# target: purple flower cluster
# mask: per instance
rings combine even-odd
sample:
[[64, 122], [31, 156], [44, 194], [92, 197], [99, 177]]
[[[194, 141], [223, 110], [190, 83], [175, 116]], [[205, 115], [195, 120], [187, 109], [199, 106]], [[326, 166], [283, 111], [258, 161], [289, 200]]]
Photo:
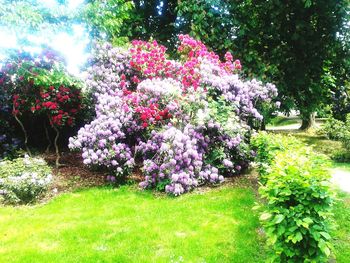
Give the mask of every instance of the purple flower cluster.
[[199, 185], [207, 182], [214, 183], [218, 183], [223, 181], [223, 176], [218, 175], [218, 169], [209, 167], [204, 165], [204, 158], [208, 147], [208, 143], [210, 139], [206, 137], [193, 126], [189, 124], [182, 130], [172, 126], [168, 126], [165, 130], [158, 132], [153, 131], [150, 139], [146, 142], [139, 145], [139, 149], [145, 157], [144, 162], [144, 172], [146, 176], [145, 181], [139, 184], [144, 188], [156, 187], [160, 182], [168, 182], [165, 186], [165, 191], [175, 195], [179, 195], [190, 190]]
[[262, 101], [266, 102], [270, 102], [273, 97], [277, 96], [277, 89], [274, 84], [269, 83], [265, 85], [261, 82], [255, 79], [247, 81], [242, 80], [238, 74], [230, 74], [223, 70], [216, 64], [210, 62], [209, 60], [203, 59], [200, 68], [200, 73], [202, 77], [202, 83], [207, 86], [208, 86], [211, 91], [218, 93], [218, 95], [223, 95], [226, 100], [232, 103], [232, 105], [236, 108], [236, 112], [241, 116], [245, 118], [251, 116], [262, 121], [263, 117], [256, 107], [257, 103]]
[[110, 43], [105, 43], [103, 44], [96, 44], [93, 55], [90, 59], [90, 63], [92, 66], [88, 69], [86, 83], [89, 90], [96, 96], [100, 95], [98, 94], [120, 95], [121, 87], [129, 88], [132, 84], [127, 79], [123, 80], [121, 75], [125, 74], [130, 75], [132, 71], [127, 62], [129, 61], [131, 57], [129, 52], [125, 49], [113, 47]]
[[20, 140], [16, 138], [12, 138], [9, 136], [5, 134], [0, 134], [0, 161], [5, 158], [10, 158], [10, 159], [15, 156], [16, 156], [16, 151], [20, 148], [21, 142]]
[[133, 115], [128, 105], [119, 97], [104, 94], [98, 96], [98, 102], [96, 106], [96, 119], [79, 130], [77, 137], [69, 139], [69, 148], [71, 149], [82, 150], [82, 156], [84, 159], [84, 164], [92, 166], [95, 165], [105, 167], [112, 171], [114, 175], [121, 176], [129, 174], [134, 165], [134, 161], [131, 147], [128, 142], [134, 133], [138, 131], [138, 127], [136, 123], [133, 119]]

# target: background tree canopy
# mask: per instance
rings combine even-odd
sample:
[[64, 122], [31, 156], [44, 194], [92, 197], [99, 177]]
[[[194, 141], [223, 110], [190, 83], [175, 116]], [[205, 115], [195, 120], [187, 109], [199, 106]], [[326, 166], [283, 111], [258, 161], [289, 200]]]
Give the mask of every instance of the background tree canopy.
[[[104, 0], [86, 0], [77, 12], [71, 13], [63, 12], [64, 8], [52, 11], [44, 7], [37, 0], [13, 1], [2, 0], [0, 10], [0, 24], [10, 28], [14, 25], [20, 25], [21, 30], [25, 28], [36, 29], [40, 27], [48, 28], [48, 25], [61, 26], [65, 23], [83, 23], [93, 39], [102, 38], [119, 45], [135, 38], [147, 40], [156, 39], [173, 51], [176, 43], [176, 34], [187, 33], [201, 40], [221, 55], [228, 50], [242, 59], [244, 72], [248, 76], [254, 76], [266, 81], [273, 81], [278, 87], [283, 110], [287, 112], [293, 108], [298, 109], [303, 119], [303, 128], [309, 127], [312, 123], [311, 114], [321, 109], [332, 101], [332, 95], [345, 90], [346, 83], [349, 79], [349, 13], [349, 0], [298, 0], [294, 1], [232, 0], [228, 1], [210, 0], [152, 0], [148, 1]], [[67, 1], [60, 1], [63, 8]]]

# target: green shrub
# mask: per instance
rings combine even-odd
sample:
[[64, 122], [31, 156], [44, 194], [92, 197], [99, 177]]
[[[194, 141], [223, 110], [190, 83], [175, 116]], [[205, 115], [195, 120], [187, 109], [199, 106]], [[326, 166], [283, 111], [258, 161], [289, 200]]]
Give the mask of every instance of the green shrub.
[[346, 117], [346, 121], [345, 122], [335, 119], [332, 118], [328, 120], [327, 121], [324, 126], [321, 132], [323, 132], [328, 138], [341, 141], [348, 152], [349, 150], [350, 152], [350, 115], [349, 113]]
[[321, 133], [323, 133], [330, 139], [336, 140], [340, 140], [342, 136], [342, 133], [345, 128], [345, 123], [342, 121], [333, 118], [329, 118], [325, 123], [322, 129], [321, 128]]
[[0, 162], [0, 202], [15, 204], [32, 202], [34, 200], [44, 191], [45, 191], [51, 182], [52, 177], [50, 168], [49, 168], [44, 160], [37, 158], [23, 157], [25, 158], [18, 158], [12, 161], [4, 161]]
[[336, 150], [332, 152], [331, 157], [331, 159], [337, 162], [346, 163], [350, 162], [350, 151], [345, 149], [339, 149], [341, 150]]
[[330, 185], [328, 169], [329, 163], [325, 157], [315, 153], [310, 148], [304, 147], [292, 137], [282, 136], [274, 136], [266, 134], [261, 134], [254, 138], [254, 143], [258, 150], [257, 158], [262, 168], [264, 161], [268, 169], [263, 170], [263, 179], [259, 191], [266, 202], [260, 218], [267, 235], [269, 244], [273, 247], [275, 253], [273, 258], [274, 262], [326, 262], [331, 252], [331, 246], [329, 233], [331, 226], [331, 211], [333, 203], [333, 197]]

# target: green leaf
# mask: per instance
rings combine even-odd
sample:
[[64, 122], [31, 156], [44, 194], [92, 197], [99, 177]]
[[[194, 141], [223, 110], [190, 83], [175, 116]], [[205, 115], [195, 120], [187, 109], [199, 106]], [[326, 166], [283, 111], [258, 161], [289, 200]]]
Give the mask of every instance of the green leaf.
[[320, 236], [321, 234], [325, 239], [330, 240], [331, 238], [331, 236], [326, 232], [320, 232]]
[[265, 221], [269, 219], [269, 217], [270, 219], [272, 215], [269, 213], [265, 213], [267, 212], [263, 213], [262, 213], [260, 217], [260, 220]]
[[281, 214], [279, 214], [275, 216], [274, 222], [275, 224], [279, 224], [280, 223], [284, 220], [285, 216]]

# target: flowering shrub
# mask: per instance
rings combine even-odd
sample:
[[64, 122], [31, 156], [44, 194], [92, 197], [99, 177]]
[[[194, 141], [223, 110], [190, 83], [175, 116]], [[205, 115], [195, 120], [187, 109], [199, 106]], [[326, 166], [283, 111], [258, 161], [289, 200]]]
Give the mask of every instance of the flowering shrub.
[[34, 56], [26, 52], [18, 51], [12, 54], [6, 61], [5, 66], [1, 68], [1, 79], [3, 90], [7, 93], [6, 102], [6, 109], [11, 109], [12, 114], [23, 130], [25, 137], [25, 144], [27, 147], [28, 134], [22, 121], [26, 119], [41, 118], [44, 123], [47, 118], [49, 123], [55, 130], [57, 135], [55, 139], [56, 152], [58, 153], [57, 147], [57, 141], [60, 129], [66, 126], [73, 126], [78, 114], [82, 107], [81, 83], [77, 80], [67, 74], [62, 63], [62, 59], [51, 50], [44, 50], [42, 53]]
[[51, 169], [47, 165], [44, 160], [37, 158], [23, 157], [25, 158], [18, 158], [12, 161], [0, 161], [0, 201], [8, 203], [27, 203], [33, 201], [40, 194], [47, 189], [52, 180]]
[[176, 61], [168, 59], [166, 48], [155, 42], [133, 41], [129, 50], [114, 48], [108, 44], [97, 45], [88, 74], [87, 85], [94, 94], [96, 105], [96, 119], [81, 129], [76, 137], [70, 139], [69, 148], [83, 151], [84, 163], [91, 166], [98, 166], [111, 171], [110, 180], [116, 180], [115, 176], [126, 176], [137, 165], [141, 165], [146, 179], [139, 185], [144, 188], [156, 188], [175, 195], [179, 195], [205, 183], [217, 184], [223, 181], [224, 177], [239, 174], [247, 167], [252, 154], [249, 148], [251, 129], [247, 124], [248, 119], [263, 119], [257, 108], [260, 102], [270, 102], [277, 92], [275, 86], [271, 84], [264, 85], [257, 80], [245, 81], [238, 76], [241, 66], [239, 60], [234, 60], [230, 53], [226, 53], [224, 62], [220, 61], [219, 56], [206, 48], [204, 44], [185, 35], [180, 35], [179, 54], [180, 59]]
[[[145, 181], [141, 183], [142, 188], [156, 187], [159, 183], [165, 187], [166, 192], [171, 193], [175, 195], [179, 195], [197, 186], [206, 182], [218, 183], [223, 180], [223, 176], [219, 176], [217, 168], [205, 167], [204, 158], [208, 145], [209, 137], [205, 138], [201, 132], [195, 130], [191, 125], [186, 125], [183, 131], [171, 126], [167, 127], [164, 131], [158, 133], [153, 131], [150, 139], [145, 143], [141, 142], [139, 146], [144, 158], [144, 163]], [[164, 182], [164, 181], [169, 183], [165, 186]]]
[[51, 124], [59, 127], [67, 125], [72, 127], [76, 115], [81, 107], [81, 97], [79, 83], [67, 74], [57, 60], [59, 59], [57, 55], [51, 51], [47, 50], [35, 57], [20, 51], [15, 55], [9, 58], [7, 65], [1, 71], [6, 79], [4, 84], [12, 97], [12, 114], [18, 116], [28, 113], [39, 114], [48, 116]]

